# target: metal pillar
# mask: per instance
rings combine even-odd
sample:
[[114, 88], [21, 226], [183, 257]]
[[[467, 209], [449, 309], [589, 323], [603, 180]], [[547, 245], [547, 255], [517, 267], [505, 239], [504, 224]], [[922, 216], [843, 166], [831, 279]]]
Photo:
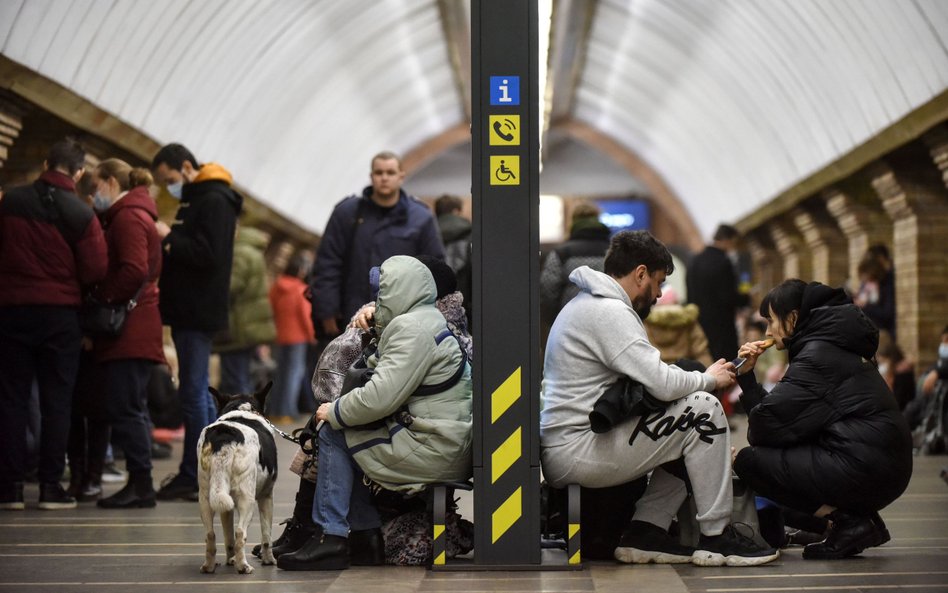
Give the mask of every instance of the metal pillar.
[[538, 568], [540, 564], [539, 529], [539, 386], [540, 382], [538, 290], [539, 268], [539, 198], [538, 33], [537, 5], [535, 0], [473, 0], [472, 5], [472, 152], [474, 322], [473, 333], [475, 346], [474, 387], [475, 448], [474, 452], [475, 564], [486, 568]]

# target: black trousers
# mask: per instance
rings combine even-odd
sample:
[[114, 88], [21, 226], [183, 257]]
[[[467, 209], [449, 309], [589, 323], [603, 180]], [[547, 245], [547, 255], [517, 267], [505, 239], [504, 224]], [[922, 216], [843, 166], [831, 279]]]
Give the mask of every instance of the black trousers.
[[44, 306], [0, 306], [0, 422], [0, 485], [23, 481], [26, 468], [27, 449], [26, 444], [27, 409], [32, 383], [35, 377], [39, 388], [41, 428], [38, 478], [41, 483], [54, 483], [60, 480], [64, 471], [66, 445], [70, 422], [71, 403], [78, 365], [81, 337], [75, 309], [66, 307]]
[[151, 455], [151, 427], [147, 405], [147, 387], [153, 362], [141, 359], [126, 359], [110, 361], [103, 363], [106, 379], [107, 407], [113, 443], [125, 452], [127, 470], [131, 476], [150, 474], [152, 468]]
[[756, 494], [767, 498], [782, 506], [812, 515], [824, 504], [852, 513], [866, 515], [876, 512], [894, 501], [902, 491], [891, 484], [866, 484], [862, 487], [853, 487], [847, 484], [840, 475], [814, 475], [811, 464], [786, 462], [781, 454], [783, 450], [765, 447], [746, 447], [739, 452], [734, 464], [734, 471]]
[[106, 395], [103, 368], [96, 362], [93, 351], [82, 351], [74, 391], [70, 428], [67, 447], [70, 468], [72, 473], [71, 482], [82, 485], [88, 482], [98, 483], [101, 477], [104, 459], [109, 442], [109, 421], [106, 409]]

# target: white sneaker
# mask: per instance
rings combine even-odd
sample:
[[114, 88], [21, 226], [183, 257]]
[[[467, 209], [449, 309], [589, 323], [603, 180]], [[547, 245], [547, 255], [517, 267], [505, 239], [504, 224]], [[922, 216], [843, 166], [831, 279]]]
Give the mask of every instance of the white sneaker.
[[127, 473], [117, 468], [114, 463], [114, 462], [105, 464], [102, 475], [101, 480], [104, 483], [113, 484], [126, 482], [127, 478]]

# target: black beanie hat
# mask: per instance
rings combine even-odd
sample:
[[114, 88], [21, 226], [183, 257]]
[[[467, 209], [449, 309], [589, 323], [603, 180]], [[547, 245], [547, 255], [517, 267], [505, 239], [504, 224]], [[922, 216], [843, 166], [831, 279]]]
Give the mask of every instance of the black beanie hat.
[[452, 268], [441, 259], [435, 257], [430, 255], [419, 255], [415, 257], [427, 267], [435, 280], [437, 292], [437, 299], [441, 299], [457, 290], [457, 281], [456, 276]]

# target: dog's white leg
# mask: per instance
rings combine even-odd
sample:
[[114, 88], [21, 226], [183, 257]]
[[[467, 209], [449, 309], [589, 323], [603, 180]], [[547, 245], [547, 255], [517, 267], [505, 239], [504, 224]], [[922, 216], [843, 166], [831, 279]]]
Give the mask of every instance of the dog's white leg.
[[271, 565], [275, 563], [275, 559], [272, 552], [271, 539], [271, 532], [273, 505], [272, 492], [265, 497], [261, 497], [258, 501], [259, 518], [261, 527], [261, 557], [263, 565]]
[[215, 560], [216, 552], [216, 539], [213, 522], [214, 518], [214, 512], [211, 508], [205, 490], [202, 490], [199, 499], [200, 510], [203, 524], [204, 524], [206, 533], [205, 542], [205, 560], [201, 568], [201, 573], [214, 573], [217, 565]]
[[237, 493], [235, 502], [237, 509], [237, 518], [238, 520], [235, 531], [235, 564], [239, 573], [244, 574], [248, 574], [253, 572], [253, 567], [247, 563], [245, 552], [245, 548], [247, 531], [252, 519], [253, 511], [253, 493], [241, 491]]
[[221, 519], [225, 542], [225, 549], [227, 565], [234, 565], [235, 544], [234, 523], [235, 510], [221, 511]]

